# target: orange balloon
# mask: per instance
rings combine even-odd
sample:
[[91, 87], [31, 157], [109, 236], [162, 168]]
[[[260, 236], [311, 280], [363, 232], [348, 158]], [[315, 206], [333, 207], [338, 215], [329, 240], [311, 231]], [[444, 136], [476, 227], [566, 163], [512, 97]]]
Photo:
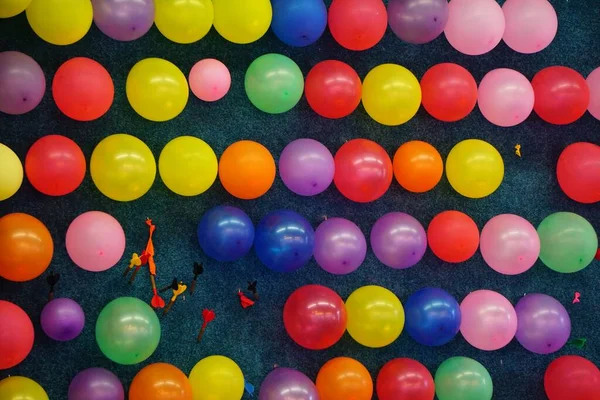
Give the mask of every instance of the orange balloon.
[[0, 218], [0, 276], [11, 281], [22, 282], [31, 280], [39, 276], [46, 270], [50, 263], [53, 255], [53, 240], [46, 226], [39, 220], [32, 216], [22, 213], [11, 213]]
[[394, 156], [393, 163], [394, 174], [396, 179], [402, 187], [411, 192], [420, 193], [428, 191], [434, 188], [439, 182], [443, 173], [443, 162], [440, 154], [431, 144], [421, 141], [410, 141], [400, 146]]
[[193, 400], [192, 387], [186, 375], [176, 367], [170, 364], [164, 363], [155, 363], [147, 366], [137, 373], [132, 382], [129, 391], [129, 400]]
[[320, 400], [337, 400], [341, 399], [362, 400], [371, 400], [373, 393], [373, 382], [368, 370], [359, 362], [351, 358], [343, 357], [339, 357], [330, 360], [321, 368], [317, 376], [316, 385], [319, 395]]
[[229, 193], [238, 198], [245, 199], [255, 199], [265, 194], [270, 188], [274, 182], [276, 171], [275, 161], [267, 148], [260, 144], [254, 141], [243, 140], [234, 143], [228, 147], [222, 155], [219, 164], [219, 178], [222, 184]]

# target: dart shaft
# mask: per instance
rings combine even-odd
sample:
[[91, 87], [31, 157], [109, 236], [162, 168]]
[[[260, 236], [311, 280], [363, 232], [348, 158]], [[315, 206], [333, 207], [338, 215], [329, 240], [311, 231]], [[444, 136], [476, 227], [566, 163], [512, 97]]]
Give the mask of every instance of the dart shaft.
[[192, 281], [190, 291], [190, 295], [194, 295], [193, 294], [195, 290], [196, 284], [196, 279], [195, 277]]
[[129, 280], [130, 285], [134, 280], [139, 270], [139, 268], [136, 268], [133, 272]]
[[170, 301], [165, 309], [164, 308], [163, 315], [166, 315], [170, 310], [174, 303], [174, 301]]

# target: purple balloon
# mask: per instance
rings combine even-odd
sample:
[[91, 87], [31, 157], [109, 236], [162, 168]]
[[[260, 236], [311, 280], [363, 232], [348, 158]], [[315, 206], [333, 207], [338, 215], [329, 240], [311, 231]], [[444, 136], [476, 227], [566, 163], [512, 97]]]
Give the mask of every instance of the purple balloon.
[[331, 153], [324, 145], [317, 141], [310, 139], [299, 139], [290, 143], [286, 146], [281, 154], [279, 162], [279, 167], [280, 175], [285, 185], [292, 191], [297, 194], [304, 196], [312, 196], [321, 193], [329, 187], [333, 179], [335, 170], [335, 166], [333, 157]]
[[115, 374], [103, 368], [90, 368], [78, 373], [72, 381], [68, 390], [68, 400], [124, 400], [125, 396], [123, 386]]
[[319, 398], [315, 384], [304, 374], [296, 370], [288, 368], [276, 368], [267, 375], [261, 385], [259, 393], [259, 400], [318, 400]]
[[26, 113], [34, 109], [41, 101], [44, 95], [46, 88], [46, 82], [44, 74], [40, 66], [34, 59], [27, 55], [16, 51], [0, 52], [0, 111], [8, 114], [17, 115]]
[[390, 0], [387, 8], [389, 24], [392, 30], [401, 40], [414, 44], [422, 44], [427, 43], [437, 38], [443, 31], [448, 20], [449, 13], [448, 0]]
[[66, 298], [57, 298], [46, 304], [41, 313], [41, 326], [46, 335], [55, 340], [60, 341], [68, 341], [77, 337], [83, 330], [85, 323], [85, 316], [83, 311], [79, 304], [73, 300]]
[[385, 215], [378, 219], [372, 228], [370, 238], [371, 247], [377, 258], [385, 265], [395, 269], [404, 269], [414, 266], [423, 256], [427, 248], [427, 242], [426, 233], [422, 225], [413, 217], [407, 214], [399, 212], [393, 212]]
[[352, 222], [346, 219], [340, 218], [331, 218], [321, 223], [315, 233], [315, 241], [314, 256], [317, 262], [324, 270], [333, 274], [341, 275], [350, 273], [357, 269], [365, 259], [367, 248], [366, 240], [360, 228]]
[[116, 40], [123, 41], [131, 41], [139, 38], [147, 33], [152, 26], [155, 14], [154, 0], [92, 0], [94, 20], [98, 28], [106, 35]]
[[530, 351], [539, 354], [547, 354], [555, 352], [562, 348], [568, 340], [571, 332], [571, 323], [569, 315], [567, 311], [562, 304], [552, 297], [544, 294], [528, 294], [519, 300], [515, 307], [518, 323], [517, 327], [516, 338], [521, 345]]

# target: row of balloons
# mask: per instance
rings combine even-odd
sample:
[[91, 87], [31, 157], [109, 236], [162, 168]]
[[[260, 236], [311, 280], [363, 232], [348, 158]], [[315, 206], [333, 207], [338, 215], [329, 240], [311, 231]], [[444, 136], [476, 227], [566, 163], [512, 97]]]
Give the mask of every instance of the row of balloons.
[[[594, 259], [598, 246], [598, 238], [593, 226], [584, 218], [571, 212], [559, 212], [547, 216], [536, 229], [525, 218], [512, 214], [497, 215], [487, 222], [480, 233], [476, 223], [467, 215], [458, 211], [444, 211], [434, 217], [426, 231], [418, 220], [406, 213], [392, 212], [384, 215], [375, 222], [370, 233], [370, 245], [377, 259], [385, 265], [395, 269], [406, 269], [415, 265], [423, 258], [428, 246], [437, 257], [448, 263], [459, 263], [469, 260], [479, 248], [485, 263], [497, 272], [508, 275], [520, 274], [530, 269], [539, 258], [550, 269], [562, 273], [573, 273], [586, 268]], [[329, 218], [322, 222], [315, 231], [309, 221], [294, 211], [286, 210], [273, 211], [264, 216], [255, 228], [252, 221], [243, 210], [230, 206], [218, 206], [209, 210], [202, 216], [197, 229], [198, 241], [205, 254], [219, 262], [233, 262], [247, 255], [253, 246], [259, 260], [270, 269], [279, 272], [293, 272], [305, 266], [313, 256], [320, 267], [331, 274], [340, 275], [349, 274], [362, 265], [366, 257], [367, 245], [365, 236], [356, 224], [344, 218]], [[32, 280], [41, 275], [50, 265], [54, 251], [53, 239], [43, 223], [31, 215], [13, 212], [0, 218], [0, 245], [4, 250], [0, 255], [0, 277], [19, 282]], [[98, 211], [90, 211], [80, 215], [71, 222], [66, 234], [66, 249], [71, 260], [83, 270], [98, 272], [108, 270], [121, 261], [125, 250], [125, 234], [119, 222], [109, 214]]]
[[[296, 139], [285, 147], [278, 160], [280, 177], [287, 188], [300, 196], [312, 196], [322, 193], [333, 183], [343, 196], [355, 202], [364, 203], [375, 201], [385, 194], [391, 186], [393, 176], [404, 189], [413, 193], [422, 193], [433, 189], [440, 181], [444, 172], [444, 163], [440, 154], [431, 144], [421, 141], [409, 141], [399, 146], [392, 160], [385, 149], [375, 142], [365, 139], [353, 139], [343, 144], [334, 157], [326, 146], [314, 139]], [[181, 136], [170, 141], [161, 151], [158, 162], [158, 171], [163, 182], [172, 192], [182, 196], [197, 196], [207, 191], [214, 183], [218, 175], [221, 184], [234, 197], [247, 200], [259, 198], [268, 192], [274, 182], [277, 170], [274, 158], [268, 149], [257, 142], [246, 140], [236, 142], [226, 148], [219, 161], [214, 151], [204, 140], [190, 136]], [[103, 139], [93, 151], [90, 162], [90, 171], [93, 182], [101, 193], [116, 201], [133, 201], [147, 193], [155, 182], [157, 168], [155, 158], [148, 146], [138, 138], [127, 134], [114, 134]], [[25, 173], [30, 183], [40, 192], [52, 196], [64, 196], [76, 190], [85, 178], [87, 166], [83, 152], [73, 140], [60, 135], [47, 135], [36, 141], [27, 152], [25, 159]], [[501, 154], [490, 144], [481, 140], [469, 139], [460, 142], [451, 149], [446, 160], [446, 176], [451, 186], [460, 194], [469, 198], [481, 198], [492, 194], [500, 185], [504, 176], [504, 163]], [[600, 201], [600, 146], [591, 143], [579, 142], [565, 147], [558, 160], [556, 170], [558, 183], [566, 195], [577, 202], [592, 203]], [[21, 160], [10, 148], [0, 143], [0, 201], [8, 199], [18, 191], [22, 184], [24, 174]]]
[[[382, 367], [377, 376], [375, 390], [379, 400], [433, 400], [436, 394], [439, 400], [461, 400], [466, 399], [491, 400], [493, 396], [493, 382], [489, 372], [480, 362], [467, 357], [451, 357], [439, 365], [434, 378], [426, 367], [418, 361], [408, 358], [397, 358], [389, 361]], [[234, 361], [224, 356], [209, 356], [198, 363], [188, 377], [177, 367], [166, 363], [154, 363], [145, 367], [136, 374], [129, 389], [129, 400], [167, 400], [176, 398], [182, 400], [241, 400], [244, 389], [244, 381], [242, 372]], [[372, 377], [362, 363], [349, 357], [337, 357], [324, 364], [317, 375], [316, 384], [302, 372], [291, 368], [277, 367], [266, 376], [260, 387], [258, 400], [288, 400], [291, 392], [296, 400], [336, 400], [350, 398], [357, 400], [371, 400], [374, 390]], [[592, 399], [600, 390], [600, 370], [590, 361], [583, 357], [566, 355], [558, 358], [551, 362], [544, 375], [544, 388], [549, 400]], [[125, 391], [118, 377], [108, 370], [101, 368], [89, 368], [78, 373], [71, 382], [68, 391], [68, 400], [125, 400]], [[19, 376], [14, 376], [0, 380], [0, 394], [4, 400], [48, 400], [48, 396], [42, 387], [31, 379]]]
[[465, 340], [475, 348], [486, 351], [498, 350], [506, 346], [515, 338], [526, 349], [537, 354], [549, 354], [560, 350], [568, 341], [571, 331], [570, 317], [563, 305], [551, 296], [537, 293], [524, 295], [513, 308], [509, 300], [497, 292], [489, 290], [475, 290], [464, 298], [460, 305], [454, 297], [445, 290], [437, 288], [423, 288], [410, 295], [404, 305], [394, 293], [380, 286], [364, 286], [354, 291], [347, 299], [345, 303], [335, 291], [320, 285], [308, 285], [298, 288], [286, 301], [283, 314], [284, 324], [287, 334], [299, 345], [310, 350], [321, 350], [331, 347], [339, 341], [347, 330], [350, 336], [361, 345], [371, 348], [380, 348], [393, 344], [404, 330], [419, 344], [435, 347], [450, 343], [460, 331]]
[[[422, 193], [433, 189], [443, 177], [444, 165], [440, 153], [430, 144], [420, 141], [409, 141], [400, 146], [392, 160], [385, 149], [375, 142], [365, 139], [353, 139], [343, 144], [334, 157], [326, 146], [314, 139], [298, 139], [287, 145], [279, 157], [279, 174], [285, 185], [293, 192], [302, 196], [312, 196], [322, 193], [333, 183], [346, 198], [361, 203], [375, 201], [387, 192], [394, 176], [403, 188], [413, 193]], [[259, 143], [247, 140], [235, 142], [226, 148], [219, 160], [211, 147], [201, 139], [190, 136], [181, 136], [169, 141], [161, 151], [158, 162], [158, 171], [163, 182], [174, 193], [184, 196], [196, 196], [205, 192], [213, 185], [218, 175], [221, 184], [234, 197], [247, 200], [259, 198], [268, 192], [274, 182], [277, 170], [274, 158], [268, 149]], [[124, 202], [138, 199], [149, 191], [156, 178], [157, 165], [152, 150], [141, 140], [129, 134], [114, 134], [102, 139], [92, 152], [90, 163], [90, 172], [92, 180], [100, 192], [111, 199]], [[59, 135], [47, 135], [37, 140], [28, 151], [25, 158], [25, 173], [30, 183], [40, 192], [52, 196], [64, 196], [76, 190], [85, 178], [87, 167], [85, 156], [80, 148], [72, 139]], [[482, 140], [470, 139], [457, 143], [450, 152], [446, 161], [446, 174], [451, 185], [458, 193], [470, 198], [481, 198], [493, 193], [500, 185], [504, 176], [504, 164], [501, 154], [490, 144]], [[8, 199], [18, 191], [22, 184], [24, 173], [20, 159], [11, 149], [0, 143], [0, 200]], [[594, 171], [590, 169], [589, 173], [575, 171], [575, 176], [586, 176], [590, 182], [594, 180]], [[575, 167], [591, 157], [576, 159], [567, 164]], [[596, 195], [594, 184], [586, 189]]]
[[384, 37], [388, 24], [399, 38], [411, 44], [423, 44], [432, 41], [444, 32], [449, 43], [459, 52], [470, 55], [480, 55], [491, 51], [503, 39], [508, 46], [517, 52], [529, 54], [541, 51], [551, 43], [557, 33], [558, 21], [554, 7], [546, 0], [527, 1], [507, 0], [501, 8], [495, 0], [479, 0], [472, 2], [465, 0], [435, 0], [424, 2], [413, 0], [389, 0], [387, 9], [382, 0], [333, 0], [328, 11], [323, 0], [203, 0], [185, 1], [163, 0], [12, 0], [0, 6], [0, 18], [12, 17], [26, 10], [27, 18], [34, 32], [44, 40], [54, 45], [68, 45], [76, 42], [85, 36], [94, 21], [99, 29], [108, 36], [119, 41], [131, 41], [139, 38], [148, 32], [154, 23], [162, 34], [171, 41], [183, 44], [193, 43], [204, 37], [213, 25], [218, 33], [228, 41], [239, 44], [247, 44], [257, 41], [271, 28], [279, 39], [290, 46], [303, 47], [316, 42], [322, 35], [328, 25], [333, 38], [344, 48], [357, 51], [366, 50], [376, 45]]
[[[305, 79], [297, 63], [284, 55], [272, 53], [258, 57], [249, 65], [245, 77], [245, 90], [250, 101], [259, 109], [267, 113], [277, 114], [289, 111], [298, 103], [304, 93], [311, 108], [322, 117], [336, 119], [350, 115], [362, 101], [365, 110], [376, 121], [384, 125], [397, 126], [412, 119], [421, 105], [437, 120], [452, 122], [465, 118], [477, 104], [484, 117], [494, 124], [505, 128], [524, 122], [534, 110], [544, 121], [560, 125], [574, 122], [588, 110], [600, 120], [600, 67], [593, 71], [586, 80], [579, 72], [564, 66], [553, 66], [542, 69], [530, 81], [520, 72], [505, 68], [494, 69], [485, 75], [478, 87], [474, 77], [464, 67], [451, 63], [438, 64], [430, 68], [419, 82], [413, 73], [404, 67], [396, 64], [382, 64], [372, 69], [362, 81], [352, 66], [340, 61], [328, 60], [320, 62], [311, 69]], [[184, 110], [189, 98], [188, 82], [182, 71], [169, 61], [158, 58], [147, 58], [136, 63], [129, 73], [126, 83], [126, 95], [133, 109], [141, 116], [152, 121], [166, 121], [174, 118]], [[64, 114], [78, 121], [89, 121], [99, 118], [109, 110], [114, 98], [114, 85], [109, 72], [99, 63], [89, 58], [77, 57], [64, 62], [53, 77], [52, 92], [55, 103]], [[0, 52], [0, 85], [6, 88], [0, 95], [0, 111], [11, 114], [23, 114], [35, 108], [44, 96], [46, 83], [43, 71], [35, 60], [19, 51]], [[189, 85], [196, 96], [205, 101], [220, 100], [230, 89], [231, 77], [228, 68], [216, 59], [203, 59], [193, 66], [189, 75]]]
[[[514, 337], [528, 350], [542, 354], [554, 352], [564, 345], [570, 333], [570, 319], [564, 307], [552, 297], [541, 294], [529, 294], [522, 298], [514, 309], [506, 298], [493, 291], [481, 290], [470, 293], [459, 306], [452, 296], [441, 289], [425, 288], [411, 295], [405, 304], [407, 332], [420, 343], [437, 346], [449, 341], [460, 330], [465, 338], [478, 349], [493, 350], [503, 347]], [[368, 347], [385, 347], [399, 335], [404, 323], [404, 309], [396, 296], [386, 289], [376, 286], [365, 286], [351, 294], [345, 305], [335, 292], [320, 285], [308, 285], [300, 288], [291, 295], [284, 308], [284, 325], [291, 337], [304, 347], [320, 348], [340, 332], [339, 323], [347, 324], [350, 336]], [[396, 359], [389, 362], [380, 371], [377, 382], [377, 393], [380, 399], [433, 399], [434, 388], [440, 400], [472, 398], [492, 399], [492, 384], [490, 375], [477, 361], [463, 357], [454, 357], [441, 364], [436, 374], [435, 384], [426, 368], [414, 360]], [[163, 363], [149, 364], [137, 374], [129, 389], [129, 400], [164, 400], [176, 397], [182, 399], [242, 399], [245, 383], [241, 369], [233, 360], [222, 356], [211, 356], [198, 361], [188, 377], [176, 367]], [[161, 329], [156, 313], [145, 303], [136, 298], [122, 297], [112, 301], [101, 311], [96, 324], [96, 338], [101, 351], [114, 362], [127, 365], [137, 364], [152, 356], [160, 341]], [[369, 372], [357, 360], [341, 357], [328, 361], [318, 374], [315, 387], [307, 377], [297, 371], [285, 368], [275, 369], [263, 380], [258, 399], [269, 400], [285, 400], [291, 385], [301, 389], [305, 400], [336, 400], [340, 398], [371, 399], [373, 386]], [[18, 305], [0, 300], [0, 324], [4, 338], [0, 345], [0, 369], [11, 368], [25, 359], [33, 347], [34, 329], [28, 316]], [[600, 382], [600, 371], [586, 359], [566, 356], [553, 362], [547, 372], [552, 371], [552, 378], [562, 378], [567, 370], [571, 378], [557, 382], [546, 378], [546, 390], [551, 400], [592, 397], [563, 397], [567, 395], [597, 393]], [[71, 382], [68, 392], [68, 400], [122, 400], [125, 394], [119, 379], [109, 371], [99, 368], [90, 368], [79, 373]], [[22, 377], [11, 377], [0, 381], [0, 398], [7, 400], [27, 399], [48, 400], [45, 392], [35, 381]], [[54, 313], [59, 330], [72, 323], [62, 314]], [[42, 325], [47, 334], [47, 308], [53, 303], [69, 299], [54, 299], [42, 311]], [[469, 378], [461, 378], [468, 371]], [[62, 337], [55, 340], [70, 340]]]

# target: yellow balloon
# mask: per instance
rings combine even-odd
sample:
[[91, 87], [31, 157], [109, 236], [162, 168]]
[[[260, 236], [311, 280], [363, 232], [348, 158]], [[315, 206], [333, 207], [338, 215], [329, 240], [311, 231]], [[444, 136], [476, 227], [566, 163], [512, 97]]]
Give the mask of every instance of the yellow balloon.
[[214, 25], [216, 30], [222, 37], [231, 42], [239, 44], [246, 44], [254, 42], [261, 38], [267, 31], [270, 26], [272, 18], [272, 9], [270, 0], [213, 0], [214, 8]]
[[169, 61], [158, 58], [148, 58], [137, 62], [129, 72], [126, 83], [126, 94], [129, 102], [134, 110], [141, 116], [152, 121], [161, 122], [173, 119], [182, 112], [187, 103], [189, 95], [189, 87], [185, 76], [179, 68]]
[[165, 37], [174, 42], [184, 44], [194, 43], [204, 37], [209, 31], [212, 25], [214, 16], [212, 0], [155, 0], [155, 23], [158, 29]]
[[242, 371], [236, 363], [229, 358], [222, 356], [216, 355], [207, 357], [199, 361], [194, 367], [189, 375], [189, 379], [192, 386], [193, 400], [241, 400], [244, 390], [244, 379]]
[[0, 18], [9, 18], [17, 15], [24, 11], [28, 7], [32, 0], [0, 0]]
[[504, 173], [504, 165], [502, 157], [498, 151], [490, 144], [484, 141], [475, 139], [469, 139], [460, 142], [453, 147], [448, 156], [446, 162], [446, 171], [447, 177], [451, 185], [457, 192], [466, 197], [473, 198], [481, 198], [489, 195], [495, 191], [500, 185], [503, 179]]
[[123, 202], [135, 200], [143, 196], [151, 187], [156, 177], [156, 165], [154, 157], [151, 151], [145, 143], [136, 137], [126, 134], [114, 134], [102, 140], [93, 151], [90, 163], [90, 171], [92, 179], [97, 188], [106, 196], [114, 200]]
[[217, 158], [212, 148], [205, 142], [199, 138], [188, 136], [183, 136], [171, 140], [163, 149], [159, 157], [159, 161], [158, 165], [161, 178], [167, 187], [175, 193], [184, 196], [195, 196], [204, 192], [209, 189], [216, 179], [218, 170], [218, 163]]
[[0, 381], [0, 399], [5, 400], [50, 400], [44, 389], [36, 382], [28, 378], [20, 376], [11, 376]]
[[421, 100], [421, 90], [419, 82], [413, 73], [404, 67], [396, 64], [382, 64], [372, 69], [367, 75], [364, 80], [362, 90], [362, 102], [368, 114], [376, 121], [382, 124], [390, 126], [396, 126], [404, 123], [410, 120], [417, 112], [420, 106]]
[[52, 44], [59, 45], [67, 45], [75, 43], [84, 37], [91, 27], [93, 18], [93, 11], [91, 0], [33, 0], [30, 5], [26, 10], [26, 15], [30, 25], [36, 34], [44, 40]]
[[21, 161], [18, 157], [10, 148], [5, 145], [0, 143], [0, 201], [8, 199], [18, 191], [23, 181], [23, 169]]
[[405, 318], [403, 306], [397, 296], [386, 288], [371, 285], [362, 287], [354, 291], [348, 298], [345, 304], [347, 312], [347, 330], [351, 337], [359, 343], [367, 347], [376, 348], [387, 346], [396, 340], [402, 332], [404, 326]]

